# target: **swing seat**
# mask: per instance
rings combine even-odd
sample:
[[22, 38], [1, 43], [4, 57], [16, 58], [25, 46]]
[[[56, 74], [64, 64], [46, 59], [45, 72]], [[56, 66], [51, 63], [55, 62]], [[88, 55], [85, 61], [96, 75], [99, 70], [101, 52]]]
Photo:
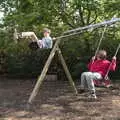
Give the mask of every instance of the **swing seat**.
[[31, 50], [37, 50], [39, 47], [37, 42], [32, 42], [34, 41], [30, 42], [29, 47]]
[[111, 86], [111, 82], [110, 79], [104, 80], [106, 79], [101, 79], [103, 80], [93, 80], [95, 86], [98, 87], [106, 87], [107, 88]]

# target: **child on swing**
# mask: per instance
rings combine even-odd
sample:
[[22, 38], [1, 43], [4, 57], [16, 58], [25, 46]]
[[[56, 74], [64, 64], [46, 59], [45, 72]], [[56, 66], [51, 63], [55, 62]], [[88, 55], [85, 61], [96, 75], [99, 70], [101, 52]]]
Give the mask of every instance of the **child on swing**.
[[89, 71], [87, 72], [83, 72], [81, 75], [81, 86], [80, 93], [86, 92], [85, 91], [87, 88], [90, 92], [90, 94], [89, 98], [91, 98], [96, 99], [97, 97], [96, 98], [95, 88], [93, 80], [100, 80], [105, 77], [106, 74], [110, 64], [111, 64], [110, 69], [112, 71], [114, 71], [116, 67], [116, 59], [115, 55], [112, 59], [112, 64], [110, 61], [106, 60], [107, 54], [108, 53], [104, 50], [99, 50], [96, 56], [95, 58], [95, 56], [93, 57], [92, 58], [89, 64], [88, 63], [88, 67]]
[[31, 38], [32, 40], [32, 42], [37, 42], [37, 44], [39, 47], [40, 48], [52, 48], [53, 44], [52, 38], [50, 36], [51, 31], [47, 28], [44, 28], [43, 31], [44, 38], [43, 36], [42, 40], [39, 40], [35, 34], [34, 32], [25, 32], [17, 33], [17, 31], [15, 31], [14, 35], [14, 39], [25, 38]]

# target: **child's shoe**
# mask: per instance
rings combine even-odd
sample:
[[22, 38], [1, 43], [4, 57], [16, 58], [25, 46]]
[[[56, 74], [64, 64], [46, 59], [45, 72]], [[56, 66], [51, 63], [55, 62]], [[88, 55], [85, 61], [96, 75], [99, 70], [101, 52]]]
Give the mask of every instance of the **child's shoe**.
[[93, 94], [91, 94], [87, 97], [90, 99], [95, 99], [93, 100], [97, 99], [97, 97], [95, 93]]

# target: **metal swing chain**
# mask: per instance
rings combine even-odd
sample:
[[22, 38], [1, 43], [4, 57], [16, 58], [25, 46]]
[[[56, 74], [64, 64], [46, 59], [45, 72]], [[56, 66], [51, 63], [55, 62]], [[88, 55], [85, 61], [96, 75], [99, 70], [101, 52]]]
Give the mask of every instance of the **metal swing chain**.
[[[111, 62], [108, 69], [106, 74], [104, 78], [105, 79], [107, 80], [108, 76], [112, 63], [113, 62]], [[114, 56], [115, 57], [116, 57], [120, 48], [120, 43], [119, 43], [115, 53]]]
[[102, 33], [102, 35], [98, 44], [98, 46], [95, 52], [94, 58], [95, 57], [93, 61], [92, 59], [92, 64], [93, 64], [95, 59], [100, 47], [102, 41], [106, 30], [107, 28], [107, 23], [104, 27], [104, 29]]
[[120, 48], [120, 42], [119, 44], [114, 55], [116, 57], [118, 52]]
[[98, 52], [102, 41], [106, 30], [107, 29], [107, 25], [106, 24], [102, 33], [102, 35], [98, 44], [98, 46], [95, 52], [95, 58]]

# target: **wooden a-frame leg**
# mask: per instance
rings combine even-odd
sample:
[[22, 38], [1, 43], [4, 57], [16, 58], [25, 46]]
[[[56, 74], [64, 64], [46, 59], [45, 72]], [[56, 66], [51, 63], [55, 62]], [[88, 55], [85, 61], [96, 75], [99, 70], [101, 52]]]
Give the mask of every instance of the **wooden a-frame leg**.
[[36, 84], [29, 98], [28, 103], [29, 104], [33, 103], [32, 102], [35, 98], [39, 90], [40, 86], [42, 83], [45, 77], [47, 72], [52, 60], [54, 57], [55, 53], [57, 49], [57, 46], [60, 41], [59, 39], [58, 42], [57, 40], [48, 58], [42, 71], [40, 76], [39, 76]]
[[78, 94], [78, 92], [75, 86], [75, 84], [72, 78], [67, 66], [62, 54], [60, 49], [61, 48], [57, 47], [57, 52], [59, 57], [64, 70], [67, 77], [70, 83], [70, 84], [75, 92], [75, 94]]

